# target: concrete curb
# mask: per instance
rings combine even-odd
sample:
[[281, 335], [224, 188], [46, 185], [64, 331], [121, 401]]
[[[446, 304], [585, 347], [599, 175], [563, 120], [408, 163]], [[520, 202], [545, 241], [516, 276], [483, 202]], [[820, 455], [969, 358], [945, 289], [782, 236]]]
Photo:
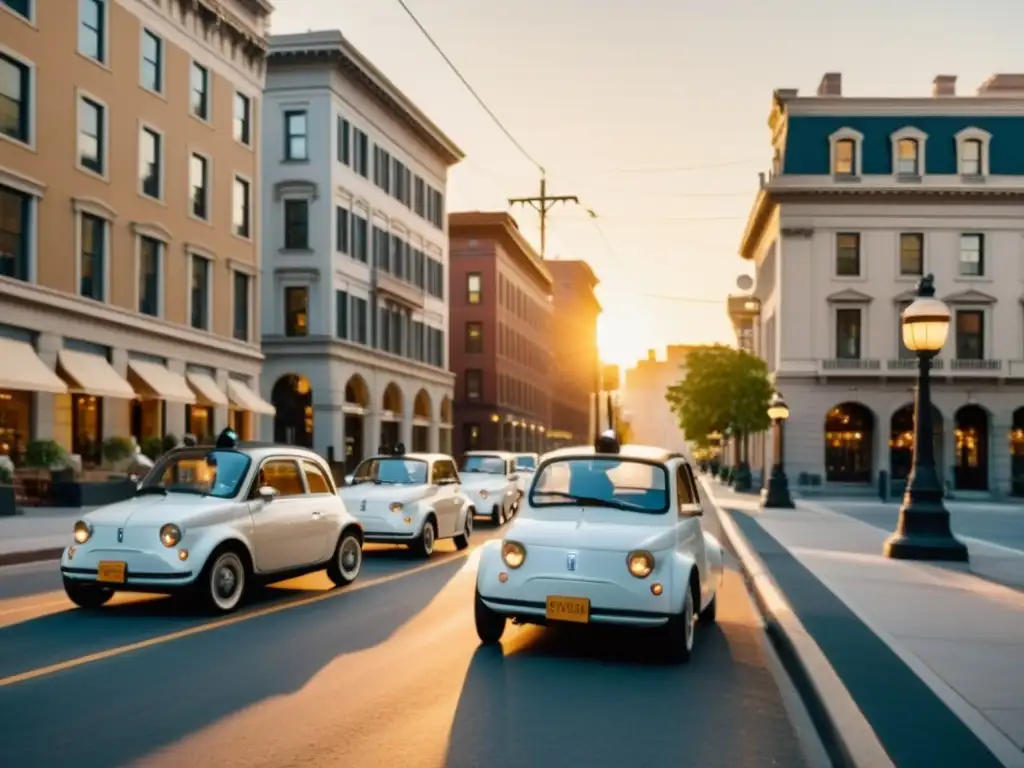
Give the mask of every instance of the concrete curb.
[[63, 554], [65, 547], [46, 548], [23, 551], [0, 553], [0, 567], [53, 560], [58, 560]]
[[894, 764], [885, 751], [873, 730], [821, 650], [800, 622], [766, 567], [721, 504], [704, 478], [699, 478], [706, 494], [713, 501], [723, 534], [737, 554], [742, 570], [765, 622], [766, 631], [803, 701], [835, 768], [893, 768]]

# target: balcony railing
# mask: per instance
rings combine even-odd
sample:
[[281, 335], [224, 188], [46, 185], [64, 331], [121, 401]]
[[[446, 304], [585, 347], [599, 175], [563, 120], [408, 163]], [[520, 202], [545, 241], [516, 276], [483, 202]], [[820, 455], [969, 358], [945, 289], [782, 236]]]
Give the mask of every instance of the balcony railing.
[[[905, 371], [917, 373], [919, 365], [918, 360], [915, 356], [910, 358], [888, 359], [886, 367], [888, 371], [896, 372]], [[942, 370], [945, 365], [945, 361], [937, 358], [932, 360], [932, 370]]]
[[819, 371], [831, 374], [876, 374], [881, 368], [881, 361], [876, 359], [865, 359], [833, 358], [819, 360]]
[[999, 359], [953, 359], [950, 366], [952, 371], [961, 372], [998, 373], [1002, 371], [1003, 367], [1003, 361]]

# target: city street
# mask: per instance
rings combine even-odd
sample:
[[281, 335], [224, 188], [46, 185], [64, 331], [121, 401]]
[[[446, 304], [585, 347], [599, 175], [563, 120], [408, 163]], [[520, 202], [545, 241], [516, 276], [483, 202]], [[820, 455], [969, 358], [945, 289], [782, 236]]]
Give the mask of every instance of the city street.
[[510, 628], [501, 649], [479, 649], [471, 612], [477, 546], [496, 533], [482, 528], [467, 556], [446, 543], [427, 565], [398, 549], [375, 548], [367, 552], [365, 571], [353, 589], [329, 592], [327, 578], [319, 573], [270, 589], [241, 615], [224, 620], [198, 620], [160, 598], [121, 597], [97, 614], [72, 609], [60, 591], [55, 562], [0, 568], [0, 764], [28, 767], [73, 762], [80, 766], [150, 765], [155, 766], [432, 766], [659, 765], [740, 766], [815, 766], [825, 764], [806, 715], [771, 651], [733, 560], [720, 599], [718, 626], [699, 631], [694, 662], [672, 668], [651, 660], [656, 650], [646, 638], [605, 632], [589, 635], [527, 627]]

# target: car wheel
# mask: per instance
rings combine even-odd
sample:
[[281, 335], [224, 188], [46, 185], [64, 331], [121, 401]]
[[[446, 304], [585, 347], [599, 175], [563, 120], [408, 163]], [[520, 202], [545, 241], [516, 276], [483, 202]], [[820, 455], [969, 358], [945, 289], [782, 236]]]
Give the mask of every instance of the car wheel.
[[700, 621], [707, 624], [712, 624], [716, 622], [717, 614], [717, 591], [709, 603], [699, 615]]
[[423, 557], [428, 557], [432, 555], [436, 539], [436, 526], [432, 519], [428, 519], [424, 524], [419, 540], [410, 547], [419, 555]]
[[208, 562], [200, 581], [201, 588], [200, 599], [203, 607], [215, 613], [227, 614], [236, 610], [242, 601], [247, 585], [247, 577], [246, 568], [239, 554], [234, 549], [226, 549], [214, 554]]
[[90, 584], [83, 584], [64, 579], [64, 588], [67, 596], [77, 607], [88, 609], [95, 609], [104, 605], [112, 599], [114, 591], [108, 588], [100, 587]]
[[454, 541], [455, 545], [458, 550], [464, 550], [469, 547], [472, 533], [473, 517], [473, 510], [468, 510], [466, 516], [463, 533], [454, 537]]
[[670, 663], [683, 664], [690, 662], [694, 641], [695, 621], [693, 591], [688, 587], [685, 594], [684, 603], [680, 613], [670, 617], [668, 623], [664, 628], [664, 639], [666, 655]]
[[502, 526], [505, 522], [505, 518], [503, 505], [499, 504], [494, 507], [492, 514], [492, 522], [497, 526]]
[[480, 642], [485, 645], [492, 645], [499, 642], [504, 632], [507, 623], [505, 617], [489, 608], [484, 602], [477, 590], [474, 601], [474, 616], [476, 629]]
[[327, 567], [327, 575], [336, 586], [341, 587], [346, 586], [354, 581], [360, 573], [363, 560], [362, 544], [358, 536], [349, 529], [341, 534], [333, 556]]

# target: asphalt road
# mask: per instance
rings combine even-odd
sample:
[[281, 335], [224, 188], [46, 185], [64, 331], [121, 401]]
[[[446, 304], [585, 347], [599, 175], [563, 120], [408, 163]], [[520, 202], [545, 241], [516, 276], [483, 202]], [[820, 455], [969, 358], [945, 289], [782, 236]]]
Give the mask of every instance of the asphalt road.
[[[204, 768], [317, 766], [355, 768], [607, 766], [798, 767], [822, 765], [822, 754], [803, 711], [770, 648], [739, 574], [731, 568], [721, 594], [718, 626], [699, 627], [694, 662], [675, 668], [651, 661], [655, 650], [647, 636], [612, 632], [583, 633], [526, 627], [510, 628], [500, 648], [479, 648], [471, 613], [476, 545], [465, 555], [447, 545], [427, 564], [393, 548], [368, 551], [362, 579], [347, 590], [330, 590], [325, 575], [316, 574], [270, 589], [235, 619], [209, 621], [189, 616], [163, 599], [122, 596], [99, 613], [72, 609], [60, 590], [53, 563], [0, 569], [0, 765], [34, 768], [72, 763], [81, 768], [130, 765]], [[477, 543], [496, 534], [478, 529]]]

